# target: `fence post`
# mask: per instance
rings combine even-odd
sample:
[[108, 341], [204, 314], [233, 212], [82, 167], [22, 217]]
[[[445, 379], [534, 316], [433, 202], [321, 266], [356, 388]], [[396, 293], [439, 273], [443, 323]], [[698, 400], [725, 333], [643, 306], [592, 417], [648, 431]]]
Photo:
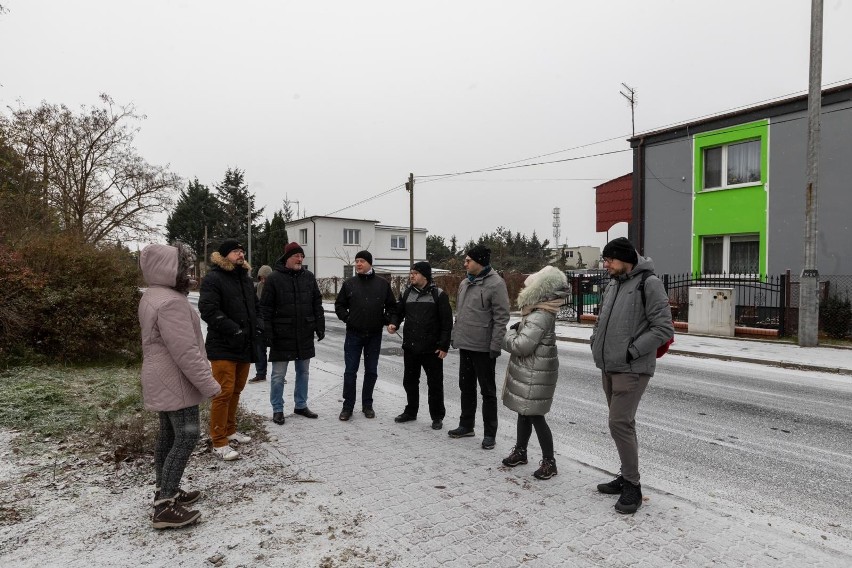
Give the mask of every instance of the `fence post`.
[[779, 295], [781, 299], [779, 309], [779, 337], [784, 337], [786, 334], [786, 309], [788, 305], [790, 293], [789, 290], [789, 276], [790, 272], [788, 269], [786, 273], [779, 276], [780, 284], [780, 288]]
[[575, 276], [573, 279], [572, 287], [574, 294], [574, 300], [577, 324], [581, 322], [581, 317], [583, 313], [583, 301], [582, 280], [582, 276]]

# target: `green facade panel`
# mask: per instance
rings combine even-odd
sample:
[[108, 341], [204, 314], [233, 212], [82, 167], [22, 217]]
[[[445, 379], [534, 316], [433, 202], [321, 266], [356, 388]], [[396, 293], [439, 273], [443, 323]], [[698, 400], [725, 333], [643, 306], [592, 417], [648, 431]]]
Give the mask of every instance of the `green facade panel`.
[[[694, 136], [694, 178], [692, 268], [693, 272], [702, 272], [702, 237], [710, 236], [758, 234], [760, 241], [759, 269], [761, 274], [765, 274], [767, 266], [767, 210], [768, 154], [769, 136], [768, 121], [759, 121]], [[744, 186], [721, 189], [704, 189], [704, 161], [705, 149], [756, 139], [760, 139], [760, 182]]]

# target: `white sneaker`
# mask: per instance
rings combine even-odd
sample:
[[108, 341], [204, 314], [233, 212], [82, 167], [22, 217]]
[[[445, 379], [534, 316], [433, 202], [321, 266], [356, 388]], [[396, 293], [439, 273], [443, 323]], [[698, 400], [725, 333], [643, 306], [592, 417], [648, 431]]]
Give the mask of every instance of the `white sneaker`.
[[220, 447], [214, 447], [213, 450], [214, 454], [225, 461], [231, 461], [235, 460], [239, 458], [239, 453], [231, 448], [231, 447], [227, 445]]
[[252, 439], [251, 437], [246, 435], [239, 432], [235, 432], [235, 433], [226, 437], [230, 441], [235, 441], [239, 443], [249, 443]]

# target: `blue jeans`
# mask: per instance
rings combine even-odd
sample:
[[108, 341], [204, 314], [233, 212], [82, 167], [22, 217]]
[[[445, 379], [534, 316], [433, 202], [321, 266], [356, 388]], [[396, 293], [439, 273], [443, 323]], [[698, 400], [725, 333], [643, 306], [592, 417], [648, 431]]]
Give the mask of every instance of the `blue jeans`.
[[345, 367], [343, 387], [343, 408], [350, 410], [354, 409], [356, 394], [356, 378], [359, 367], [362, 351], [364, 356], [364, 377], [362, 389], [362, 408], [373, 408], [372, 396], [377, 377], [378, 360], [380, 352], [382, 335], [381, 331], [370, 334], [362, 334], [347, 331], [345, 339], [344, 350]]
[[257, 362], [255, 363], [256, 375], [262, 377], [266, 377], [267, 373], [267, 358], [268, 348], [263, 340], [256, 343], [257, 357]]
[[[288, 367], [290, 361], [273, 361], [271, 364], [271, 374], [270, 397], [273, 413], [284, 412], [284, 403], [283, 399], [284, 387], [284, 381]], [[302, 409], [307, 408], [307, 402], [309, 375], [309, 369], [310, 359], [294, 360], [296, 375], [294, 393], [294, 401], [296, 409]]]

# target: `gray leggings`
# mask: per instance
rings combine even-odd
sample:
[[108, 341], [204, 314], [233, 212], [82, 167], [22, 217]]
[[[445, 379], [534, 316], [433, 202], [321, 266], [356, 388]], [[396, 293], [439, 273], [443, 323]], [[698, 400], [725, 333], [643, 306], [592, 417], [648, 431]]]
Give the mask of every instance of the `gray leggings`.
[[170, 498], [176, 495], [180, 487], [180, 482], [187, 463], [199, 439], [200, 434], [199, 419], [199, 408], [198, 405], [174, 411], [167, 411], [159, 412], [160, 429], [155, 450], [155, 465], [156, 485], [160, 491], [161, 498]]

